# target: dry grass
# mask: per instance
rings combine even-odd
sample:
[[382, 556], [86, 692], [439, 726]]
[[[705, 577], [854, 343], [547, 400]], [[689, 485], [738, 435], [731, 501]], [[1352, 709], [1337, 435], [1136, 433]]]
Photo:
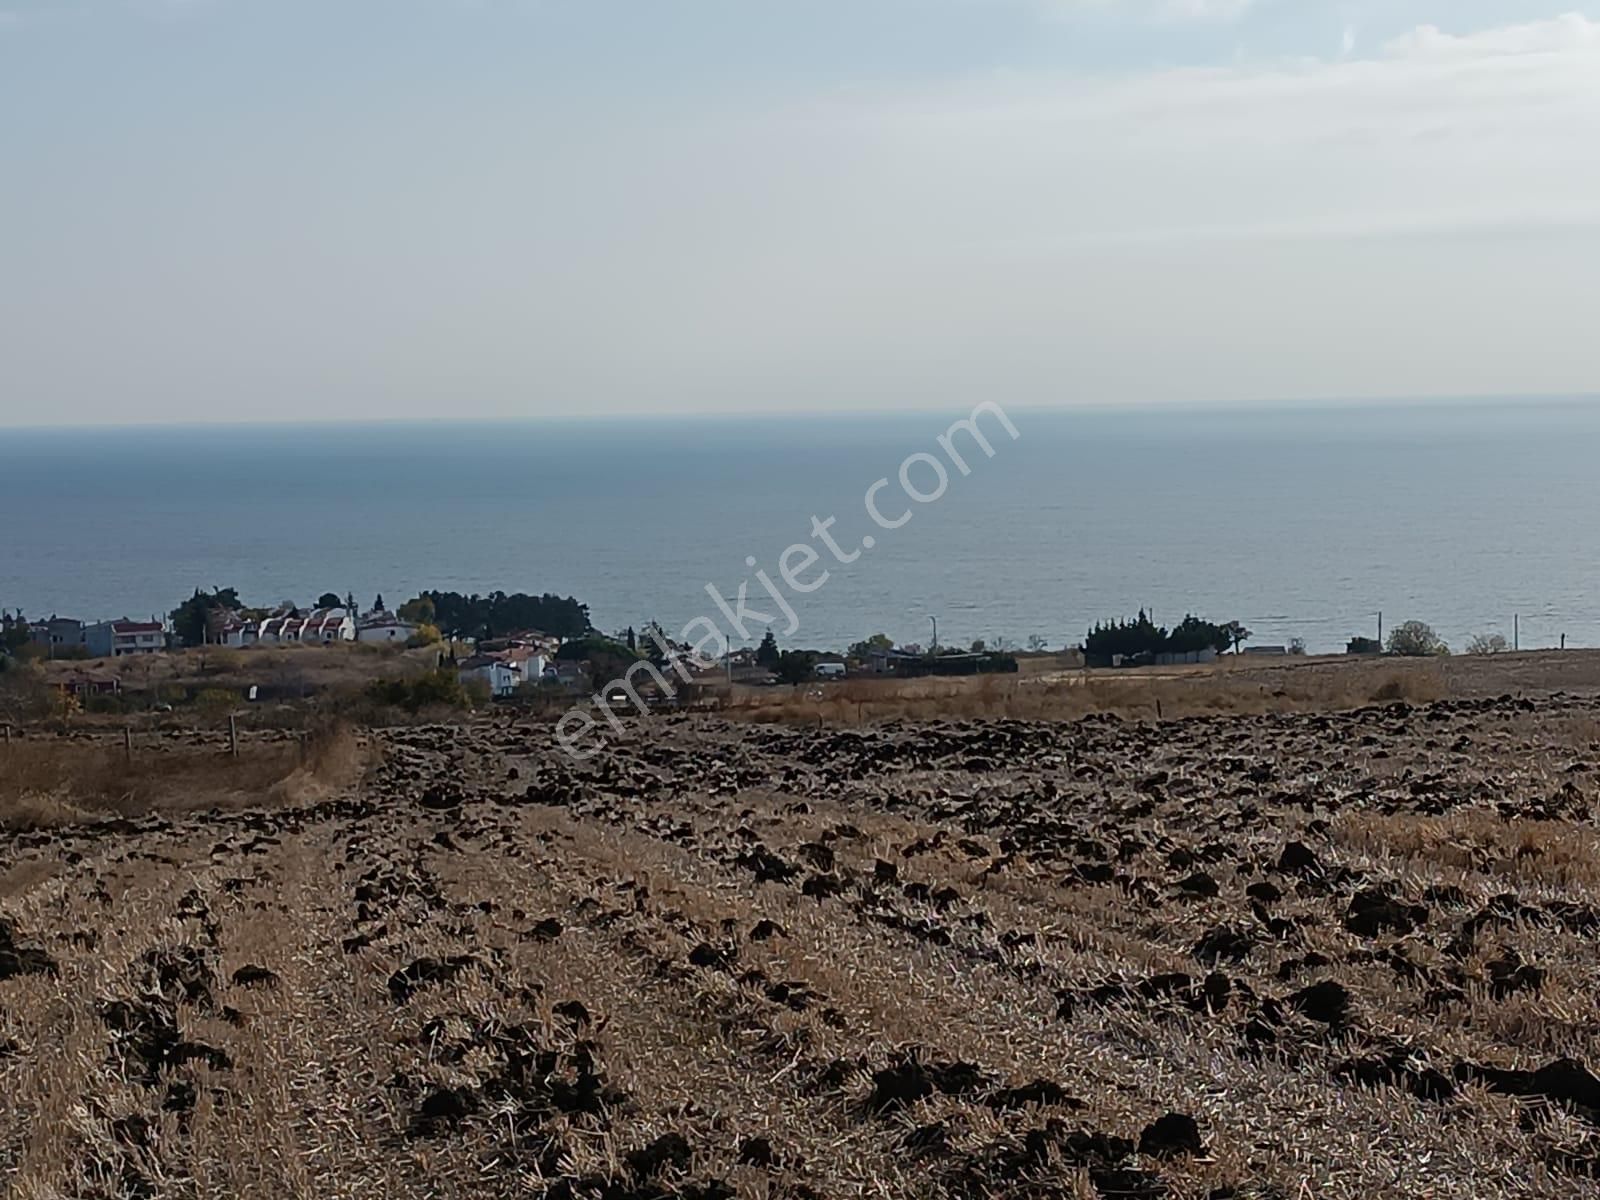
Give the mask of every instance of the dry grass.
[[[1594, 870], [1599, 701], [1567, 698], [1268, 712], [1244, 694], [1187, 720], [867, 722], [864, 728], [795, 728], [685, 715], [631, 728], [582, 766], [555, 751], [547, 725], [491, 715], [454, 727], [402, 727], [328, 746], [316, 790], [284, 789], [267, 768], [284, 745], [261, 739], [262, 773], [250, 803], [212, 814], [188, 807], [205, 774], [146, 794], [155, 818], [118, 833], [72, 825], [13, 838], [0, 862], [0, 1169], [5, 1194], [39, 1199], [546, 1197], [550, 1200], [804, 1200], [808, 1197], [1414, 1197], [1447, 1200], [1583, 1195], [1599, 1160], [1600, 1110], [1582, 1097], [1580, 1067], [1542, 1083], [1494, 1071], [1600, 1061], [1593, 939], [1600, 930], [1600, 878]], [[1167, 1147], [1151, 1132], [1161, 1118], [1193, 1118], [1200, 1145]], [[169, 751], [215, 767], [213, 734]], [[1376, 927], [1351, 918], [1374, 896], [1395, 902]], [[92, 794], [116, 772], [104, 765], [67, 784]], [[1158, 697], [1181, 705], [1188, 679], [1160, 679]], [[884, 703], [944, 703], [938, 688]]]
[[739, 719], [790, 724], [862, 725], [889, 720], [986, 719], [1068, 721], [1099, 713], [1134, 719], [1172, 719], [1196, 715], [1334, 711], [1393, 701], [1422, 703], [1443, 698], [1448, 690], [1442, 670], [1434, 663], [1384, 664], [1382, 669], [1267, 674], [1216, 670], [1179, 674], [1085, 672], [1039, 677], [996, 675], [967, 678], [928, 678], [904, 681], [864, 679], [783, 689], [741, 689], [719, 710]]
[[42, 829], [112, 818], [132, 818], [156, 812], [175, 813], [299, 800], [319, 789], [351, 785], [362, 771], [364, 751], [352, 730], [339, 723], [303, 736], [241, 739], [238, 756], [231, 755], [225, 736], [170, 738], [141, 734], [126, 745], [118, 736], [28, 737], [0, 746], [0, 830]]

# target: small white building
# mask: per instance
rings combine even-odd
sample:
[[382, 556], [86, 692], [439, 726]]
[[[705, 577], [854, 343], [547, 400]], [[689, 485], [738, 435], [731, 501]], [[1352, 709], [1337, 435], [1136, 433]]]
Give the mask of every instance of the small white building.
[[417, 626], [386, 612], [375, 612], [367, 615], [356, 626], [356, 641], [363, 643], [386, 643], [403, 644], [417, 632]]
[[491, 697], [504, 697], [514, 695], [523, 681], [523, 672], [519, 666], [494, 657], [481, 656], [463, 660], [458, 666], [458, 677], [465, 686], [477, 682], [486, 685]]

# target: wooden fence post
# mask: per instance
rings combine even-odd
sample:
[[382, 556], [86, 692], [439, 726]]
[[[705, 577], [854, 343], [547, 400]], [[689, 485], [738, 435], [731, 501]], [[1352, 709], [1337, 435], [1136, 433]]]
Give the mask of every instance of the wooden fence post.
[[125, 725], [124, 730], [124, 742], [125, 760], [131, 763], [133, 755], [131, 732], [131, 727]]
[[229, 743], [230, 755], [235, 758], [238, 758], [238, 741], [236, 719], [235, 715], [229, 714]]

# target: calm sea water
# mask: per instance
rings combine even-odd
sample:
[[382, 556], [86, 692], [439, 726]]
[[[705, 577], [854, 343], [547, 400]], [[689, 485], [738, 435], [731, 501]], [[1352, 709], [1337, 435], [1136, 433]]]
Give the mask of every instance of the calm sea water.
[[[1187, 612], [1244, 621], [1264, 644], [1302, 637], [1313, 651], [1341, 648], [1348, 636], [1423, 618], [1455, 645], [1477, 632], [1505, 631], [1520, 613], [1523, 646], [1600, 645], [1600, 404], [1513, 404], [1165, 413], [1010, 413], [1021, 437], [997, 436], [993, 460], [969, 450], [970, 476], [952, 473], [948, 491], [893, 532], [873, 527], [862, 494], [880, 476], [892, 479], [878, 499], [886, 517], [906, 510], [895, 471], [910, 453], [941, 453], [935, 439], [960, 413], [858, 417], [471, 425], [397, 425], [0, 432], [0, 606], [93, 618], [165, 612], [196, 586], [233, 586], [256, 604], [353, 591], [364, 606], [380, 591], [392, 606], [423, 588], [571, 593], [588, 603], [602, 629], [660, 619], [670, 630], [717, 610], [705, 585], [731, 596], [753, 573], [747, 555], [774, 578], [784, 547], [810, 538], [812, 516], [838, 518], [831, 532], [846, 551], [871, 532], [877, 544], [848, 566], [833, 562], [825, 585], [793, 600], [800, 627], [784, 644], [838, 647], [880, 630], [906, 641], [926, 641], [935, 615], [942, 643], [1042, 634], [1054, 645], [1078, 641], [1091, 621], [1148, 607], [1166, 624]], [[910, 477], [925, 490], [935, 479], [925, 462]]]

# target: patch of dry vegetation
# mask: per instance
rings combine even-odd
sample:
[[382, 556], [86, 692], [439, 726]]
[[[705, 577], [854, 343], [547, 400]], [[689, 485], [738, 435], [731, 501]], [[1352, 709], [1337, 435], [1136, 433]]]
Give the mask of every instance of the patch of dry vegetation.
[[1445, 679], [1434, 663], [1421, 664], [1385, 664], [1382, 670], [1331, 670], [1267, 675], [1223, 670], [1174, 674], [1083, 672], [1047, 677], [992, 675], [973, 678], [861, 679], [832, 684], [818, 683], [783, 689], [742, 689], [718, 709], [741, 720], [793, 724], [861, 725], [889, 720], [988, 719], [1067, 721], [1104, 713], [1131, 719], [1169, 719], [1200, 715], [1332, 711], [1391, 701], [1428, 702], [1447, 695]]
[[363, 769], [365, 752], [356, 734], [341, 722], [304, 734], [242, 738], [237, 756], [232, 754], [225, 735], [164, 737], [142, 734], [125, 742], [115, 735], [52, 736], [41, 733], [0, 745], [0, 831], [50, 828], [109, 819], [304, 800], [319, 790], [352, 786]]
[[[1352, 693], [1350, 706], [1274, 712], [1241, 693], [1239, 711], [1052, 719], [871, 720], [855, 728], [682, 716], [631, 725], [581, 765], [559, 753], [549, 724], [495, 713], [452, 726], [409, 725], [330, 745], [319, 788], [296, 793], [267, 782], [277, 745], [263, 739], [261, 790], [232, 811], [191, 811], [180, 784], [114, 830], [76, 824], [10, 835], [0, 860], [0, 1167], [6, 1194], [38, 1198], [534, 1196], [552, 1200], [792, 1200], [851, 1195], [993, 1198], [1571, 1197], [1600, 1175], [1599, 878], [1595, 872], [1600, 700], [1569, 696], [1375, 704]], [[179, 753], [209, 753], [215, 734]]]

